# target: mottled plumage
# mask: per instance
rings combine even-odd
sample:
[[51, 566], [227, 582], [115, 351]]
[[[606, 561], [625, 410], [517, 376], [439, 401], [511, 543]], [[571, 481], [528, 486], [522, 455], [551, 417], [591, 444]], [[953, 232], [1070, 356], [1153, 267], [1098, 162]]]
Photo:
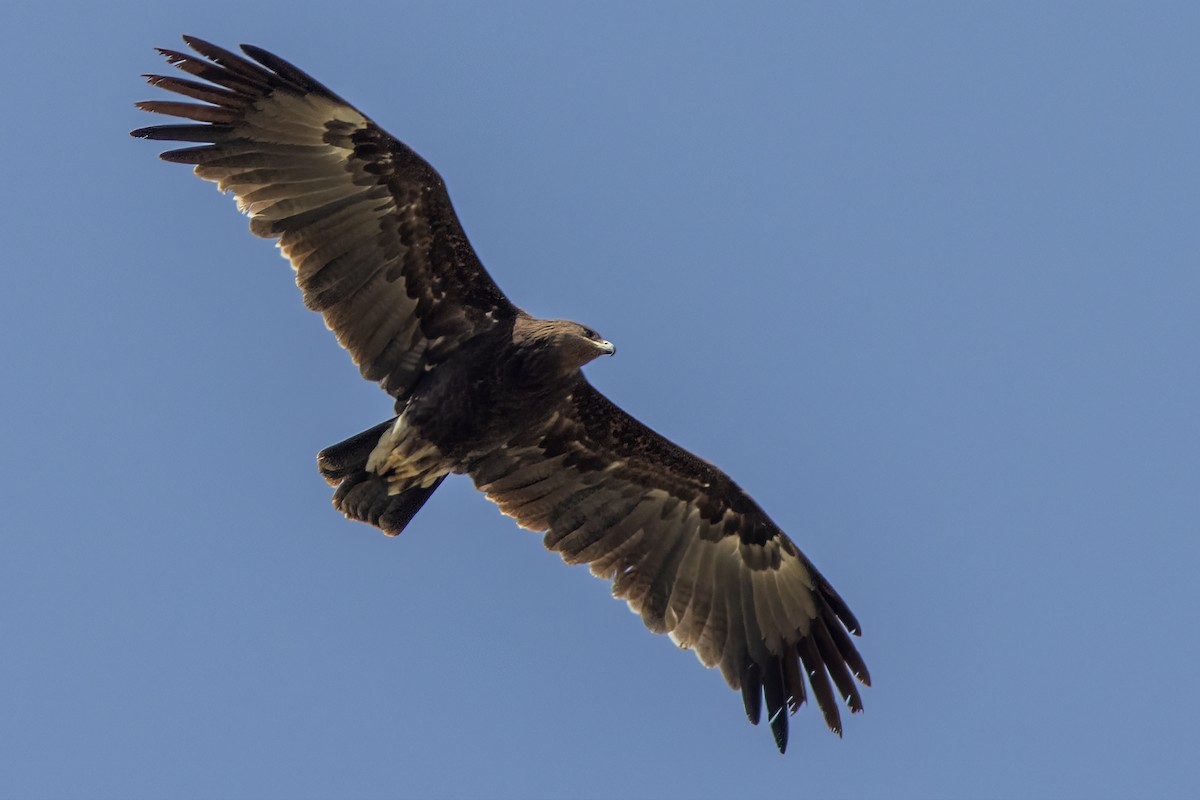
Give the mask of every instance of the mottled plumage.
[[636, 421], [589, 384], [580, 367], [615, 348], [592, 331], [574, 322], [534, 319], [511, 303], [489, 277], [467, 240], [439, 174], [419, 156], [310, 76], [260, 48], [242, 46], [250, 60], [194, 38], [184, 39], [197, 55], [161, 50], [171, 64], [203, 81], [148, 75], [151, 84], [200, 102], [150, 101], [137, 104], [144, 110], [192, 120], [192, 124], [161, 125], [132, 132], [137, 137], [195, 144], [161, 154], [168, 161], [195, 165], [196, 174], [233, 193], [256, 235], [278, 239], [309, 308], [319, 312], [366, 377], [395, 397], [396, 417], [321, 452], [317, 466], [335, 488], [334, 503], [345, 515], [398, 535], [449, 473], [463, 473], [521, 527], [545, 532], [545, 544], [569, 563], [585, 563], [657, 633], [666, 633], [742, 692], [747, 715], [757, 725], [764, 697], [777, 746], [786, 749], [788, 716], [812, 693], [831, 730], [842, 731], [835, 690], [854, 712], [863, 708], [855, 680], [869, 685], [869, 674], [848, 633], [859, 634], [859, 624], [833, 588], [759, 506], [725, 474]]

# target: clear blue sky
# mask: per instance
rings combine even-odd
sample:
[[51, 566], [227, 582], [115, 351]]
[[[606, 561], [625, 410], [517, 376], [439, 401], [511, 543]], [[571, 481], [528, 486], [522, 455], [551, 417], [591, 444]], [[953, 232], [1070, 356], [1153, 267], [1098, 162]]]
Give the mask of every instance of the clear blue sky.
[[[383, 797], [1184, 797], [1200, 783], [1196, 564], [1200, 561], [1200, 12], [1195, 4], [918, 3], [729, 5], [346, 3], [304, 13], [291, 2], [91, 6], [7, 3], [0, 12], [4, 172], [2, 482], [6, 512], [0, 544], [0, 798]], [[459, 479], [448, 483], [397, 541], [340, 518], [314, 465], [315, 452], [388, 416], [388, 398], [364, 380], [299, 298], [286, 265], [219, 194], [126, 133], [151, 121], [131, 104], [156, 95], [137, 75], [166, 69], [150, 48], [177, 45], [179, 33], [270, 48], [316, 75], [428, 158], [444, 174], [472, 242], [506, 293], [535, 314], [581, 319], [617, 343], [620, 355], [588, 367], [593, 382], [641, 419], [732, 473], [819, 564], [864, 623], [861, 647], [876, 681], [840, 741], [806, 708], [794, 719], [791, 751], [782, 758], [717, 675], [650, 633], [583, 568], [567, 568]]]

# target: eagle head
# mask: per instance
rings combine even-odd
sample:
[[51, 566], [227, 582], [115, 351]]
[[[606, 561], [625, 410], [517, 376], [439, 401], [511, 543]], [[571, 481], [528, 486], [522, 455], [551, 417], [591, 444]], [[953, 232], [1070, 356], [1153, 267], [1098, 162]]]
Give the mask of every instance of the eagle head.
[[540, 358], [550, 357], [561, 372], [575, 371], [601, 355], [613, 355], [616, 351], [615, 346], [588, 327], [568, 320], [540, 320], [528, 319], [523, 325], [519, 322], [514, 331], [514, 342], [539, 354]]
[[555, 332], [553, 336], [553, 346], [560, 351], [566, 364], [576, 369], [602, 355], [615, 355], [616, 347], [591, 329], [578, 323], [567, 321], [555, 321]]

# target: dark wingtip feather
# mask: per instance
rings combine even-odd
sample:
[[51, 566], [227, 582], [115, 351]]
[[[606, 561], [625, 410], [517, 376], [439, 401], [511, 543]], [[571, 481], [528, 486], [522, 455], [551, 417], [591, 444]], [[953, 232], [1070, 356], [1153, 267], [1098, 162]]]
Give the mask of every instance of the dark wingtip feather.
[[854, 714], [863, 709], [862, 700], [843, 655], [838, 649], [824, 621], [818, 618], [813, 624], [812, 634], [817, 646], [818, 651], [829, 675], [843, 700]]
[[193, 57], [183, 52], [167, 48], [156, 47], [155, 51], [159, 53], [169, 63], [173, 65], [185, 61], [193, 61]]
[[782, 754], [786, 751], [788, 736], [788, 716], [786, 712], [788, 701], [781, 664], [777, 659], [773, 659], [764, 667], [763, 682], [763, 690], [766, 702], [769, 723], [777, 746]]
[[871, 683], [870, 673], [864, 661], [858, 652], [848, 634], [836, 620], [827, 620], [826, 629], [834, 641], [835, 646], [845, 663], [860, 683], [869, 687]]
[[164, 48], [155, 48], [169, 64], [183, 71], [234, 93], [255, 96], [269, 93], [273, 86], [270, 73], [247, 60], [202, 41], [184, 39], [196, 51], [196, 55]]
[[138, 138], [172, 141], [217, 143], [222, 141], [232, 133], [232, 129], [227, 125], [207, 124], [160, 125], [137, 129]]
[[856, 636], [862, 636], [862, 627], [846, 603], [827, 581], [822, 577], [820, 581], [820, 591], [825, 600], [849, 632]]
[[745, 710], [750, 723], [758, 726], [761, 716], [762, 683], [759, 666], [751, 661], [744, 670], [741, 679], [741, 686]]
[[167, 76], [155, 74], [144, 74], [143, 76], [151, 86], [169, 91], [219, 107], [230, 108], [239, 108], [245, 104], [246, 99], [232, 91], [209, 83], [202, 83], [173, 76]]
[[211, 61], [247, 79], [257, 82], [263, 82], [266, 76], [261, 68], [232, 52], [197, 37], [184, 35], [183, 40], [191, 49]]
[[266, 50], [250, 44], [243, 44], [239, 46], [243, 52], [284, 80], [304, 91], [319, 93], [339, 102], [346, 102], [322, 83], [288, 61]]
[[794, 653], [787, 655], [781, 659], [784, 673], [784, 681], [788, 696], [788, 706], [790, 713], [795, 714], [806, 700], [805, 682], [799, 664], [798, 655]]
[[135, 102], [135, 107], [143, 111], [194, 120], [200, 122], [229, 125], [235, 123], [238, 119], [238, 113], [232, 109], [215, 106], [166, 100], [151, 100]]
[[786, 712], [781, 709], [770, 721], [771, 727], [775, 742], [780, 754], [785, 754], [787, 749], [788, 741], [788, 716]]
[[842, 727], [836, 697], [823, 661], [812, 637], [805, 637], [797, 646], [797, 651], [808, 676], [818, 706], [822, 712], [829, 729], [841, 737]]

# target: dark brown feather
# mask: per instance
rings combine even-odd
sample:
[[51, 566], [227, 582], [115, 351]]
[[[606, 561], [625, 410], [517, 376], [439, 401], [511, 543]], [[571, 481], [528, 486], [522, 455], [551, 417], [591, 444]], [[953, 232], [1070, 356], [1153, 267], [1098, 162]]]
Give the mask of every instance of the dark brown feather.
[[284, 79], [284, 81], [308, 92], [319, 93], [341, 101], [341, 98], [311, 76], [287, 61], [261, 48], [252, 45], [244, 44], [240, 48], [256, 61]]
[[871, 680], [869, 671], [861, 656], [857, 651], [855, 644], [841, 624], [835, 622], [825, 626], [834, 641], [834, 646], [858, 681], [865, 686], [871, 686]]
[[211, 61], [220, 65], [230, 72], [235, 74], [260, 90], [266, 90], [278, 85], [278, 81], [272, 80], [269, 72], [237, 55], [216, 45], [195, 37], [184, 35], [183, 39], [188, 46]]
[[142, 101], [135, 104], [140, 110], [217, 124], [228, 124], [236, 121], [236, 113], [229, 109], [217, 107], [203, 106], [192, 103], [169, 101]]
[[793, 647], [780, 658], [784, 669], [785, 683], [789, 696], [789, 710], [794, 714], [806, 700], [805, 682], [800, 667], [799, 658]]
[[248, 79], [223, 67], [175, 50], [159, 48], [158, 52], [173, 66], [196, 77], [206, 80], [243, 95], [264, 94], [269, 88], [268, 82], [260, 79]]
[[763, 693], [767, 708], [768, 720], [778, 748], [781, 754], [786, 751], [788, 740], [788, 716], [787, 709], [788, 699], [785, 688], [782, 664], [778, 658], [772, 658], [762, 669], [763, 678], [762, 683]]
[[822, 712], [828, 727], [840, 737], [842, 733], [840, 715], [835, 697], [831, 687], [825, 664], [821, 658], [813, 637], [805, 637], [798, 642], [797, 649], [802, 663], [809, 677], [809, 682], [818, 705]]
[[[235, 93], [219, 87], [182, 78], [152, 74], [143, 75], [150, 85], [204, 102], [231, 109], [245, 107], [247, 99]], [[183, 114], [178, 114], [176, 110], [161, 110], [157, 108], [144, 108], [142, 103], [151, 104], [165, 103], [169, 101], [143, 101], [134, 105], [145, 110], [177, 116], [187, 116]]]
[[749, 721], [754, 725], [758, 725], [761, 717], [762, 691], [762, 678], [760, 665], [753, 662], [747, 662], [741, 676], [741, 689], [745, 712]]
[[[229, 125], [221, 124], [199, 124], [197, 125], [163, 125], [144, 128], [133, 131], [130, 135], [153, 140], [169, 140], [191, 142], [206, 142], [213, 143], [220, 142], [229, 137], [232, 129]], [[143, 110], [156, 111], [155, 107]], [[159, 110], [158, 113], [172, 113]]]

